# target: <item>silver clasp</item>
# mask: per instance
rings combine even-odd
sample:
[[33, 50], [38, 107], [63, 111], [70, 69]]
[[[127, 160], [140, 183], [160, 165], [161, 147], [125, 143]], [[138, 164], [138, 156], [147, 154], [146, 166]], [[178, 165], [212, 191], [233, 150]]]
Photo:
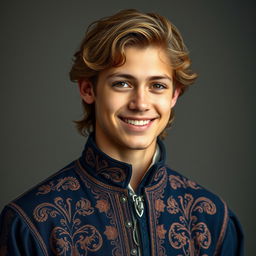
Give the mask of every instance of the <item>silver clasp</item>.
[[141, 217], [142, 217], [142, 216], [144, 212], [144, 207], [143, 198], [142, 196], [132, 195], [132, 199], [134, 203], [135, 210], [138, 216]]

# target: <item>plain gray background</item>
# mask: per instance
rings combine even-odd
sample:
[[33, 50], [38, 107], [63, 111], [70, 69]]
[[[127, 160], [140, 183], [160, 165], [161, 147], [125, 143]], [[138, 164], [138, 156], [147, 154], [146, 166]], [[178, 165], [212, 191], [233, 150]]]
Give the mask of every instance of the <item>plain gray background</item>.
[[1, 154], [0, 209], [11, 200], [79, 156], [86, 140], [76, 132], [72, 121], [80, 118], [82, 112], [77, 86], [69, 82], [68, 74], [72, 61], [72, 56], [79, 45], [86, 27], [94, 20], [112, 14], [121, 9], [128, 8], [136, 8], [143, 11], [157, 12], [169, 18], [180, 30], [190, 51], [194, 69], [200, 76], [195, 85], [180, 99], [176, 108], [176, 117], [175, 124], [166, 141], [169, 154], [169, 166], [218, 194], [228, 202], [229, 206], [238, 216], [243, 226], [246, 237], [246, 255], [255, 255], [255, 193], [253, 188], [255, 184], [255, 99], [256, 95], [255, 84], [255, 1], [208, 1], [202, 0], [186, 1], [176, 0], [149, 2], [145, 0], [139, 1], [85, 1], [81, 0], [67, 1], [30, 1], [2, 1], [0, 10], [1, 30], [0, 42], [1, 56], [0, 62], [1, 74]]

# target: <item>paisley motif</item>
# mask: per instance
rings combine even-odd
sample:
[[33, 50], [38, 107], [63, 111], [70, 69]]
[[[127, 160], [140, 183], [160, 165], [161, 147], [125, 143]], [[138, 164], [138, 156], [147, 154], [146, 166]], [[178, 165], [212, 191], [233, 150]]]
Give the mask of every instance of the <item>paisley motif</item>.
[[94, 213], [94, 209], [88, 199], [82, 198], [75, 203], [75, 209], [72, 213], [72, 199], [68, 197], [65, 201], [61, 197], [57, 197], [54, 199], [54, 203], [43, 203], [37, 206], [34, 210], [33, 214], [36, 221], [41, 222], [45, 222], [49, 218], [59, 218], [59, 226], [55, 226], [51, 232], [50, 241], [51, 249], [55, 255], [59, 255], [60, 256], [69, 254], [71, 255], [82, 256], [87, 255], [88, 251], [94, 252], [99, 250], [101, 247], [103, 242], [102, 237], [98, 230], [92, 225], [81, 225], [81, 217], [90, 215]]
[[85, 157], [85, 161], [86, 159], [87, 164], [94, 168], [95, 168], [95, 172], [99, 175], [101, 175], [105, 178], [117, 183], [125, 181], [126, 175], [123, 169], [121, 168], [110, 166], [109, 165], [107, 161], [103, 159], [99, 156], [94, 154], [94, 151], [90, 148], [88, 148]]
[[102, 159], [98, 156], [95, 156], [94, 152], [92, 148], [88, 148], [85, 155], [85, 159], [88, 165], [89, 165], [97, 170], [102, 169], [104, 169], [108, 167], [108, 164], [106, 160], [100, 160]]
[[48, 183], [50, 184], [40, 186], [38, 190], [37, 195], [42, 194], [46, 194], [52, 191], [61, 191], [61, 189], [66, 190], [70, 190], [74, 191], [79, 189], [80, 187], [80, 185], [78, 181], [75, 177], [67, 177], [57, 180], [57, 184], [53, 184], [55, 183], [52, 181]]
[[106, 178], [112, 180], [112, 181], [117, 183], [121, 182], [125, 180], [126, 176], [124, 172], [121, 168], [111, 167], [112, 168], [108, 168], [100, 170], [97, 172], [99, 173], [105, 177]]
[[204, 214], [214, 215], [216, 212], [216, 207], [214, 203], [209, 199], [205, 197], [200, 197], [195, 200], [191, 194], [186, 194], [183, 196], [178, 196], [178, 201], [172, 196], [168, 198], [167, 203], [167, 210], [170, 214], [179, 216], [179, 219], [177, 216], [177, 222], [172, 223], [170, 227], [168, 235], [171, 246], [176, 249], [182, 249], [184, 255], [188, 256], [191, 255], [201, 255], [201, 249], [208, 249], [211, 244], [211, 234], [206, 223], [202, 222], [197, 222], [198, 218], [195, 213]]
[[158, 182], [160, 182], [162, 179], [162, 182], [166, 180], [167, 170], [166, 172], [166, 167], [160, 167], [162, 168], [158, 169], [153, 178], [153, 181]]
[[188, 179], [184, 177], [182, 177], [175, 175], [170, 175], [169, 178], [170, 186], [175, 190], [182, 187], [183, 188], [191, 188], [197, 190], [202, 188], [195, 182]]

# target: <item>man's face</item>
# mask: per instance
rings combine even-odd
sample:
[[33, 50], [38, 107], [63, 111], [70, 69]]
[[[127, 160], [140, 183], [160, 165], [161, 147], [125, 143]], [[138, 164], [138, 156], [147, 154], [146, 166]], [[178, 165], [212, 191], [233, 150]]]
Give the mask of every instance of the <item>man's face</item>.
[[122, 66], [112, 68], [102, 71], [99, 75], [95, 94], [91, 91], [89, 102], [84, 99], [87, 103], [95, 102], [96, 124], [96, 141], [99, 147], [107, 153], [122, 152], [129, 150], [140, 150], [155, 149], [156, 139], [166, 126], [170, 117], [171, 109], [175, 104], [178, 96], [178, 91], [173, 92], [172, 68], [170, 63], [166, 55], [163, 50], [157, 47], [152, 47], [142, 48], [132, 47], [125, 50], [126, 62]]

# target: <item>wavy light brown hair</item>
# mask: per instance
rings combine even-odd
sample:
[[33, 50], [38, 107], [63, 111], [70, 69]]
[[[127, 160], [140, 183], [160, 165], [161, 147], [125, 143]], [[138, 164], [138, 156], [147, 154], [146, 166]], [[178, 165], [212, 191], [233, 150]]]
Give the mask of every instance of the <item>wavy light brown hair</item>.
[[[172, 65], [173, 73], [173, 79], [175, 88], [180, 88], [181, 94], [196, 80], [197, 74], [191, 71], [190, 67], [191, 63], [188, 51], [178, 30], [168, 19], [155, 13], [143, 13], [133, 9], [123, 10], [113, 15], [96, 21], [91, 24], [86, 31], [85, 36], [78, 51], [74, 55], [74, 61], [70, 73], [70, 77], [71, 81], [76, 82], [86, 79], [92, 82], [94, 89], [97, 83], [97, 79], [99, 72], [108, 68], [120, 66], [125, 63], [125, 48], [133, 46], [140, 47], [144, 47], [152, 45], [161, 47], [166, 53], [169, 58]], [[83, 118], [75, 122], [79, 131], [82, 135], [86, 135], [95, 129], [95, 108], [94, 104], [87, 104], [82, 100], [84, 111]], [[168, 123], [161, 135], [163, 139], [166, 135], [166, 129], [171, 125], [174, 115], [173, 110]]]

